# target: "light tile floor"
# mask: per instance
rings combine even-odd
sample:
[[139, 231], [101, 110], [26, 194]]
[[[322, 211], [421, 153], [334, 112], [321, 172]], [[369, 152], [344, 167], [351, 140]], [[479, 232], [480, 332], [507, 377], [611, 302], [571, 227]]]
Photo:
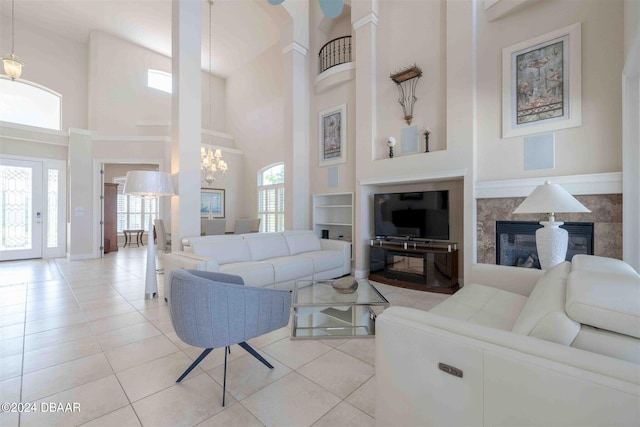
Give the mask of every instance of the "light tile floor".
[[[239, 347], [234, 345], [228, 363], [226, 407], [221, 407], [223, 364], [223, 349], [216, 349], [179, 385], [176, 379], [203, 350], [182, 343], [173, 330], [167, 307], [162, 294], [162, 274], [159, 278], [160, 298], [144, 300], [145, 247], [120, 249], [99, 260], [71, 261], [65, 259], [0, 262], [0, 402], [30, 403], [26, 410], [36, 408], [37, 412], [0, 412], [0, 426], [84, 425], [89, 426], [272, 426], [372, 426], [375, 418], [375, 376], [374, 339], [347, 339], [304, 341], [291, 341], [288, 326], [252, 340], [250, 344], [275, 366], [271, 371]], [[380, 292], [393, 304], [428, 310], [448, 296], [376, 284]], [[54, 404], [79, 404], [80, 411], [58, 411]]]

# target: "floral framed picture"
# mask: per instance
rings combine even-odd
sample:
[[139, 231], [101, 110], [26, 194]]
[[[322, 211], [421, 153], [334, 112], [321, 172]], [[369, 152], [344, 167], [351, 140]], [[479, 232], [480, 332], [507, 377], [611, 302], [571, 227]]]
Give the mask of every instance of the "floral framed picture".
[[581, 103], [581, 24], [577, 23], [505, 48], [502, 52], [502, 112], [503, 138], [519, 136], [579, 126], [582, 124]]
[[347, 156], [346, 152], [347, 148], [347, 112], [346, 103], [320, 112], [318, 124], [319, 130], [319, 166], [328, 166], [347, 162]]
[[201, 203], [200, 212], [201, 218], [225, 218], [225, 190], [221, 189], [201, 188]]

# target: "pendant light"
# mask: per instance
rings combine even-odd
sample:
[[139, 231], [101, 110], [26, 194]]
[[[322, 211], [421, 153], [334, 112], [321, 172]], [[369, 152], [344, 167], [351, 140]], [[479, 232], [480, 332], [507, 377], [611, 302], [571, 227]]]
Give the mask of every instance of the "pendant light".
[[[228, 170], [228, 165], [222, 158], [222, 154], [220, 148], [214, 151], [210, 148], [201, 147], [201, 171], [203, 174], [203, 180], [210, 185], [223, 179]], [[208, 0], [209, 8], [209, 41], [208, 45], [209, 51], [209, 69], [208, 82], [209, 112], [209, 128], [212, 129], [212, 88], [211, 84], [212, 66], [212, 12], [213, 0]]]
[[12, 36], [12, 40], [11, 53], [6, 55], [2, 58], [4, 66], [4, 70], [6, 74], [13, 80], [21, 77], [23, 63], [17, 59], [14, 52], [15, 38], [15, 21], [14, 17], [15, 13], [15, 0], [12, 0], [12, 15], [11, 20]]

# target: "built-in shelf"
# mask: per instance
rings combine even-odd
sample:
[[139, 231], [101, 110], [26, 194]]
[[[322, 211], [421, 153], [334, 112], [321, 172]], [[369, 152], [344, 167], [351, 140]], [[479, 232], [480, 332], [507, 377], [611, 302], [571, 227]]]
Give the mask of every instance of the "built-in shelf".
[[317, 194], [313, 196], [313, 228], [315, 233], [322, 238], [324, 233], [330, 239], [351, 241], [353, 232], [354, 213], [353, 208], [353, 193], [350, 192], [346, 193], [337, 193]]

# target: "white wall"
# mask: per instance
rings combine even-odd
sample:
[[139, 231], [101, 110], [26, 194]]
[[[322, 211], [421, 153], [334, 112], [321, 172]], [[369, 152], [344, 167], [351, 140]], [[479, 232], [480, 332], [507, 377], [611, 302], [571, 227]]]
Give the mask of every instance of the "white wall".
[[[584, 0], [579, 2], [569, 1], [536, 2], [528, 7], [492, 22], [487, 22], [485, 12], [480, 12], [478, 27], [478, 181], [529, 177], [584, 174], [621, 171], [621, 160], [622, 117], [621, 112], [621, 75], [623, 64], [623, 1]], [[501, 90], [501, 56], [502, 48], [577, 22], [582, 22], [582, 126], [555, 131], [556, 167], [552, 170], [524, 171], [524, 150], [523, 137], [502, 139], [501, 134], [502, 95]]]
[[[136, 124], [141, 121], [170, 123], [171, 119], [171, 94], [147, 87], [147, 69], [154, 69], [171, 73], [171, 59], [167, 57], [102, 32], [95, 31], [90, 34], [89, 51], [89, 126], [92, 131], [96, 131], [101, 135], [139, 135], [145, 133]], [[225, 80], [216, 76], [211, 77], [211, 117], [209, 113], [209, 73], [202, 72], [202, 107], [203, 127], [216, 131], [225, 132]]]
[[[376, 159], [386, 158], [388, 154], [386, 143], [389, 136], [394, 136], [398, 142], [395, 151], [396, 155], [400, 155], [401, 129], [409, 125], [405, 122], [402, 108], [398, 101], [399, 96], [397, 85], [388, 77], [394, 73], [415, 64], [422, 69], [423, 75], [418, 81], [415, 94], [417, 100], [414, 105], [412, 126], [416, 125], [419, 131], [427, 127], [431, 130], [430, 141], [430, 151], [446, 150], [445, 95], [445, 76], [446, 70], [444, 46], [446, 25], [443, 14], [446, 9], [445, 2], [437, 0], [427, 1], [379, 1], [380, 18], [378, 28], [377, 67], [378, 107], [378, 138], [376, 142], [374, 155]], [[424, 137], [420, 134], [419, 142], [423, 152]]]
[[[62, 129], [76, 128], [87, 129], [87, 45], [50, 33], [45, 33], [39, 28], [33, 26], [27, 22], [16, 18], [15, 27], [15, 54], [25, 63], [21, 78], [44, 86], [62, 95]], [[11, 51], [11, 21], [10, 2], [4, 2], [7, 14], [0, 14], [0, 51], [2, 55]]]
[[284, 124], [283, 73], [283, 57], [279, 45], [274, 45], [245, 67], [229, 77], [226, 82], [226, 115], [228, 132], [234, 135], [236, 146], [245, 153], [244, 160], [244, 175], [239, 216], [255, 216], [257, 211], [257, 195], [256, 184], [258, 171], [268, 165], [284, 161], [285, 157], [283, 141]]

